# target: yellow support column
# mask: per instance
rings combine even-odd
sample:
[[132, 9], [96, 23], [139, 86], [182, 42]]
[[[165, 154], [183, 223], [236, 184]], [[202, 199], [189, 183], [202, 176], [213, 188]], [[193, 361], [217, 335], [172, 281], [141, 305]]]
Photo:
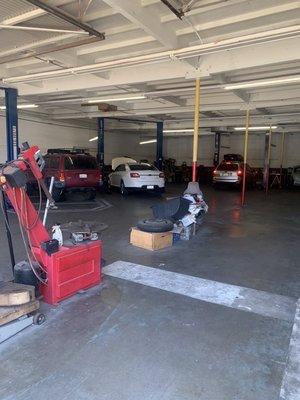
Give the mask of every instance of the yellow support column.
[[282, 179], [283, 163], [284, 155], [285, 139], [285, 133], [283, 130], [281, 138], [281, 145], [280, 162], [280, 188], [282, 188]]
[[199, 132], [200, 106], [200, 78], [196, 78], [195, 85], [195, 99], [194, 120], [194, 127], [193, 144], [193, 148], [192, 169], [192, 181], [195, 182], [197, 181], [197, 172], [198, 150], [198, 136]]
[[270, 166], [271, 150], [272, 132], [272, 126], [270, 123], [269, 134], [269, 139], [267, 152], [266, 169], [265, 187], [265, 193], [267, 196], [269, 189], [269, 174]]
[[250, 113], [249, 108], [246, 113], [246, 124], [245, 128], [244, 147], [244, 165], [243, 172], [242, 191], [241, 201], [242, 207], [245, 203], [245, 199], [246, 183], [246, 166], [247, 162], [248, 146], [249, 127], [250, 121]]

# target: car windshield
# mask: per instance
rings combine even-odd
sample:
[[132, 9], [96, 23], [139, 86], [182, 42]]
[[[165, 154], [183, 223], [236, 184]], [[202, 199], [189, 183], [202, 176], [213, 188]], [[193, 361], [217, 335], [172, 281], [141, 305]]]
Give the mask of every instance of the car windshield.
[[222, 162], [217, 168], [217, 170], [228, 171], [237, 171], [238, 169], [238, 163], [226, 162]]
[[65, 160], [65, 169], [72, 170], [70, 169], [84, 170], [88, 170], [97, 169], [97, 163], [95, 159], [96, 158], [84, 156], [67, 156]]
[[152, 165], [148, 164], [129, 164], [129, 167], [131, 171], [137, 171], [152, 170], [152, 171], [157, 169]]

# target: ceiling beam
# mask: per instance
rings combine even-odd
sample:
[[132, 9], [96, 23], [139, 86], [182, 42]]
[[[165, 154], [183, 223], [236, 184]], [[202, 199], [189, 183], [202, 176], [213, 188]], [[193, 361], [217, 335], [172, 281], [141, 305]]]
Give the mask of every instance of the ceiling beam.
[[73, 16], [67, 13], [63, 10], [59, 8], [54, 6], [50, 6], [50, 5], [40, 0], [25, 0], [34, 6], [38, 7], [43, 10], [50, 14], [55, 16], [71, 24], [72, 25], [76, 26], [82, 30], [88, 32], [90, 35], [98, 37], [104, 41], [105, 37], [104, 33], [102, 33], [94, 29], [90, 26], [80, 21]]
[[[2, 80], [6, 83], [13, 84], [18, 87], [20, 95], [27, 95], [47, 93], [58, 93], [62, 91], [82, 90], [102, 88], [123, 85], [139, 84], [147, 82], [179, 78], [194, 79], [196, 75], [194, 70], [179, 61], [173, 60], [153, 63], [149, 65], [135, 65], [134, 68], [123, 68], [122, 59], [114, 61], [116, 67], [112, 68], [95, 68], [94, 72], [111, 71], [110, 78], [104, 82], [99, 83], [89, 75], [83, 75], [77, 74], [75, 80], [73, 74], [62, 77], [56, 77], [56, 79], [47, 79], [48, 74], [35, 74], [36, 80], [44, 80], [44, 87], [42, 92], [33, 91], [35, 89], [26, 84], [26, 80], [18, 83], [18, 77], [11, 78], [7, 83], [5, 78]], [[300, 60], [300, 38], [295, 37], [258, 45], [249, 45], [244, 48], [240, 48], [207, 55], [203, 57], [197, 76], [204, 78], [209, 77], [213, 74], [239, 71], [251, 68], [274, 66], [276, 64], [281, 65], [286, 69], [294, 62]], [[107, 65], [111, 62], [105, 62], [99, 65]]]
[[[177, 96], [167, 95], [162, 91], [157, 91], [153, 85], [145, 84], [139, 84], [135, 85], [130, 85], [130, 87], [135, 89], [139, 91], [139, 92], [143, 92], [148, 98], [155, 101], [161, 99], [179, 106], [186, 106], [186, 100], [181, 99]], [[155, 93], [153, 97], [152, 95]]]
[[[294, 1], [279, 2], [282, 4], [274, 4], [274, 0], [264, 0], [263, 7], [259, 6], [262, 0], [252, 0], [251, 3], [239, 4], [231, 6], [224, 2], [224, 9], [220, 10], [218, 14], [214, 13], [210, 14], [212, 18], [208, 18], [206, 15], [201, 16], [200, 23], [194, 25], [194, 29], [201, 32], [207, 30], [221, 28], [225, 26], [249, 21], [265, 17], [271, 18], [271, 16], [295, 10], [296, 14], [300, 8], [300, 4], [298, 0]], [[193, 28], [189, 26], [181, 28], [176, 31], [177, 35], [184, 35], [193, 32]], [[201, 9], [195, 8], [192, 14], [201, 13]], [[165, 17], [161, 22], [168, 22]]]
[[153, 37], [167, 48], [172, 49], [177, 48], [177, 39], [175, 33], [170, 29], [162, 24], [159, 15], [154, 13], [152, 10], [147, 10], [142, 7], [139, 0], [102, 0], [111, 7], [116, 10], [130, 21], [136, 24], [140, 28], [146, 32]]
[[[239, 90], [231, 90], [232, 93], [247, 104], [248, 104], [250, 100], [250, 96], [246, 91], [238, 89]], [[211, 76], [213, 80], [220, 84], [227, 84], [231, 83], [229, 78], [224, 74], [212, 74]]]
[[[140, 36], [129, 39], [124, 38], [124, 40], [116, 39], [109, 38], [103, 42], [94, 44], [95, 45], [86, 46], [82, 49], [78, 49], [77, 54], [79, 56], [88, 55], [93, 53], [97, 53], [122, 48], [153, 42], [156, 40], [151, 36], [144, 36], [138, 35]], [[101, 56], [94, 61], [99, 62], [96, 60], [101, 60]]]
[[[244, 110], [248, 108], [255, 111], [257, 107], [280, 107], [284, 106], [299, 105], [299, 99], [290, 100], [288, 99], [283, 101], [279, 99], [279, 100], [256, 102], [258, 103], [252, 103], [246, 106], [242, 103], [224, 103], [202, 104], [201, 108], [201, 112], [214, 111], [212, 112], [221, 111], [231, 111]], [[139, 109], [135, 109], [131, 110], [130, 115], [163, 115], [167, 114], [172, 115], [188, 114], [193, 115], [193, 104], [184, 107], [180, 106], [173, 107], [169, 106], [151, 107], [147, 107]], [[85, 118], [105, 117], [105, 116], [96, 112], [84, 113], [78, 113], [77, 110], [71, 113], [67, 113], [67, 114], [60, 110], [55, 113], [54, 117], [58, 119]], [[125, 115], [122, 111], [116, 111], [111, 114], [107, 112], [106, 116], [111, 116], [116, 117]], [[224, 117], [215, 117], [221, 119]]]

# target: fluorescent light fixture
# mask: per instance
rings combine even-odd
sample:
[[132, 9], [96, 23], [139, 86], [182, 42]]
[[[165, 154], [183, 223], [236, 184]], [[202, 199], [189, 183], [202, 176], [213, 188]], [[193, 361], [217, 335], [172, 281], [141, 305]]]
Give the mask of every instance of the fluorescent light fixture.
[[155, 139], [150, 139], [152, 140], [142, 141], [139, 143], [141, 145], [153, 143], [156, 143], [158, 141]]
[[94, 136], [96, 137], [92, 137], [90, 140], [89, 138], [89, 142], [95, 141], [98, 140], [98, 136]]
[[[27, 109], [36, 108], [39, 106], [35, 104], [19, 104], [21, 105], [17, 105], [17, 109]], [[0, 110], [6, 110], [6, 106], [0, 106]]]
[[165, 133], [177, 133], [190, 132], [194, 132], [194, 129], [188, 128], [186, 129], [169, 129], [162, 131]]
[[272, 79], [260, 80], [245, 82], [229, 84], [224, 87], [225, 90], [230, 90], [248, 88], [260, 87], [267, 86], [271, 86], [280, 85], [285, 83], [289, 83], [300, 82], [300, 75], [289, 77], [284, 77], [276, 79]]
[[[253, 126], [248, 128], [250, 132], [251, 131], [257, 131], [266, 130], [270, 129], [270, 126]], [[234, 127], [234, 130], [237, 131], [245, 131], [246, 129], [246, 127]], [[278, 126], [274, 125], [275, 126], [271, 126], [271, 129], [274, 130], [278, 128]]]
[[88, 100], [87, 101], [88, 104], [92, 104], [96, 103], [107, 102], [121, 101], [136, 100], [144, 99], [147, 97], [144, 95], [137, 95], [139, 96], [123, 97], [107, 98], [103, 98]]

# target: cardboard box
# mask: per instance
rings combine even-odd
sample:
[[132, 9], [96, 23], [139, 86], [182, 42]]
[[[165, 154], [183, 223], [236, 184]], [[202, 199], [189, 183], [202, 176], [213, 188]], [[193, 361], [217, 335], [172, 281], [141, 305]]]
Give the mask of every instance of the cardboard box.
[[141, 231], [137, 228], [133, 227], [131, 231], [130, 239], [130, 243], [135, 246], [143, 248], [149, 250], [157, 250], [172, 246], [173, 238], [173, 232], [153, 233]]

